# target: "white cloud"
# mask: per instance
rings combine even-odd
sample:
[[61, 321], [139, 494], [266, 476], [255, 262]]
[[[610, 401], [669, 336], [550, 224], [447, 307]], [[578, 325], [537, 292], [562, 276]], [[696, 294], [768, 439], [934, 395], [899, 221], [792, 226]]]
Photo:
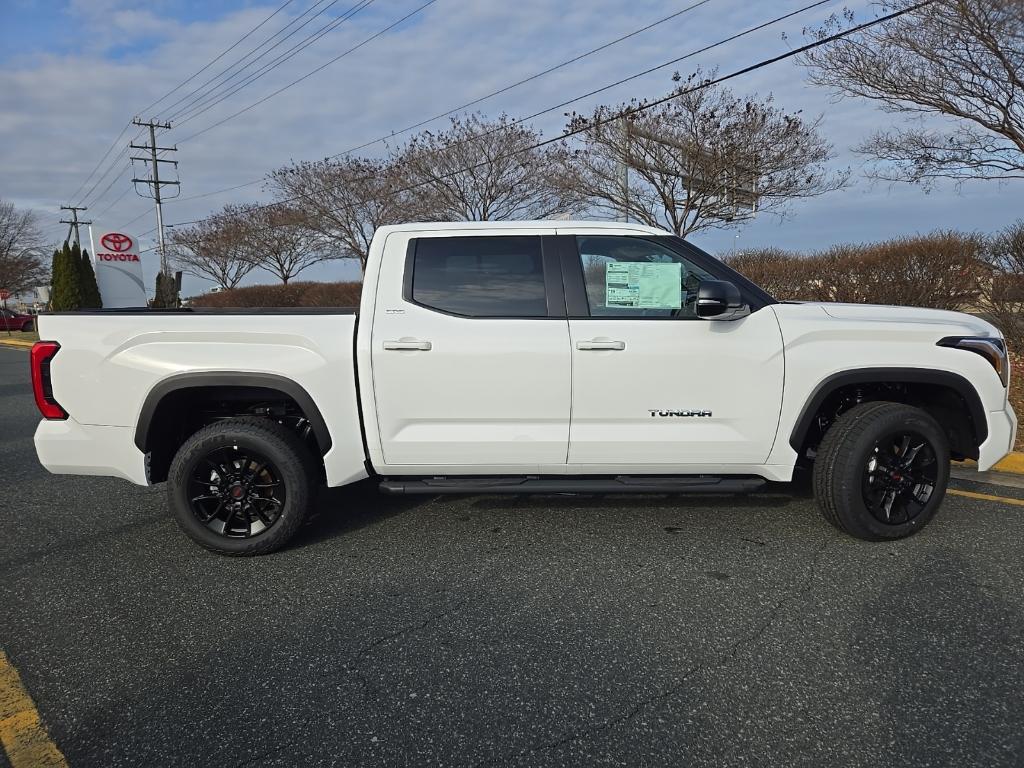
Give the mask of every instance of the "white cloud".
[[[183, 197], [251, 181], [291, 159], [322, 158], [470, 100], [685, 7], [683, 2], [600, 0], [537, 0], [460, 2], [440, 0], [415, 19], [237, 119], [179, 146]], [[0, 74], [0, 197], [53, 214], [81, 182], [135, 111], [156, 100], [262, 20], [280, 3], [252, 6], [209, 22], [174, 19], [174, 5], [107, 0], [73, 0], [70, 13], [80, 27], [82, 44], [69, 53], [29, 52], [7, 62]], [[739, 242], [808, 248], [848, 239], [869, 240], [933, 226], [992, 229], [1015, 215], [1008, 193], [993, 185], [969, 185], [960, 192], [942, 188], [927, 196], [917, 189], [879, 189], [860, 183], [848, 191], [800, 204], [782, 227], [768, 217], [744, 229]], [[793, 0], [714, 0], [698, 10], [477, 107], [488, 114], [524, 115], [687, 52], [802, 4]], [[787, 61], [733, 82], [736, 92], [773, 92], [780, 107], [823, 115], [822, 131], [837, 145], [837, 167], [857, 163], [848, 148], [872, 130], [893, 120], [862, 101], [831, 102], [829, 94], [804, 83], [802, 70]], [[420, 0], [376, 3], [223, 104], [167, 134], [163, 141], [176, 142], [312, 70], [419, 5]], [[587, 110], [598, 104], [660, 95], [669, 89], [672, 70], [718, 67], [723, 73], [799, 44], [802, 27], [817, 22], [844, 4], [840, 1], [570, 107]], [[200, 217], [228, 202], [262, 197], [259, 185], [220, 196], [167, 205], [166, 218], [171, 222]], [[144, 213], [132, 229], [140, 233], [152, 225], [147, 203], [129, 192], [103, 220], [117, 227]], [[200, 84], [290, 17], [284, 13], [189, 85]], [[559, 133], [564, 122], [561, 109], [536, 121], [548, 137]], [[96, 214], [129, 188], [124, 175], [90, 211]], [[735, 240], [732, 231], [699, 237], [697, 241], [728, 250]], [[317, 27], [313, 23], [263, 61], [269, 61]], [[147, 49], [120, 48], [124, 40], [149, 42]], [[340, 274], [337, 264], [313, 272], [320, 277]], [[61, 238], [65, 230], [54, 223], [50, 234]]]

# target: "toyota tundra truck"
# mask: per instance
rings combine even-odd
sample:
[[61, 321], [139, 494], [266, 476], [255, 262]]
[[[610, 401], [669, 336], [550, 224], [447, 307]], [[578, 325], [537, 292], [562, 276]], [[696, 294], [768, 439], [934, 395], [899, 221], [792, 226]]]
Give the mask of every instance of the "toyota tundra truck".
[[284, 545], [303, 522], [319, 485], [342, 486], [369, 478], [388, 494], [693, 494], [746, 493], [806, 475], [825, 520], [856, 538], [878, 541], [910, 536], [934, 518], [946, 491], [951, 460], [973, 459], [982, 471], [996, 464], [1013, 446], [1017, 420], [1007, 398], [1009, 370], [1005, 341], [994, 326], [972, 315], [909, 307], [780, 302], [720, 261], [665, 231], [620, 222], [413, 223], [379, 228], [371, 244], [359, 309], [117, 310], [42, 314], [30, 364], [35, 398], [43, 417], [34, 436], [39, 460], [52, 473], [115, 476], [140, 485], [166, 483], [168, 504], [181, 529], [199, 545], [227, 555], [267, 553]]

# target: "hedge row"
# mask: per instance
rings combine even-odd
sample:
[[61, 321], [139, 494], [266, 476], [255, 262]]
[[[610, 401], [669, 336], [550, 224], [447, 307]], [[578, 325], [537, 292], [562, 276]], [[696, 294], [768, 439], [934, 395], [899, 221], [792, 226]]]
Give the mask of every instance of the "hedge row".
[[779, 299], [917, 306], [953, 310], [969, 308], [977, 302], [981, 282], [992, 277], [983, 260], [986, 244], [982, 237], [954, 232], [939, 232], [933, 234], [862, 245], [839, 245], [818, 253], [805, 255], [774, 249], [750, 251], [728, 259], [729, 264]]
[[220, 308], [243, 307], [354, 307], [359, 305], [361, 290], [361, 282], [318, 282], [306, 281], [286, 284], [264, 285], [256, 285], [212, 293], [193, 298], [189, 302], [190, 306]]

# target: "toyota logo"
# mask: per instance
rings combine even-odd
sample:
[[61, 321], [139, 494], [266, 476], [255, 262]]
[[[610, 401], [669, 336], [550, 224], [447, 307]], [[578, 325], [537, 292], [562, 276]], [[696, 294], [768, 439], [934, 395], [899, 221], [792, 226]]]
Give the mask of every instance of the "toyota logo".
[[122, 252], [126, 251], [132, 247], [133, 243], [132, 239], [126, 235], [118, 233], [109, 233], [102, 236], [101, 243], [104, 247], [112, 251], [118, 252]]

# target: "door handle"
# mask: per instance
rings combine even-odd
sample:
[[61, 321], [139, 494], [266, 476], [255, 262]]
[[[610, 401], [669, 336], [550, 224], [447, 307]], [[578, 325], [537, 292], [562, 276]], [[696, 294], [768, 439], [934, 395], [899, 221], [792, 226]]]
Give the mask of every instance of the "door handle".
[[383, 350], [411, 350], [430, 351], [432, 347], [431, 341], [411, 340], [407, 341], [403, 340], [398, 340], [394, 341], [383, 341]]
[[626, 346], [625, 341], [612, 341], [590, 340], [576, 342], [576, 348], [579, 350], [625, 350]]

